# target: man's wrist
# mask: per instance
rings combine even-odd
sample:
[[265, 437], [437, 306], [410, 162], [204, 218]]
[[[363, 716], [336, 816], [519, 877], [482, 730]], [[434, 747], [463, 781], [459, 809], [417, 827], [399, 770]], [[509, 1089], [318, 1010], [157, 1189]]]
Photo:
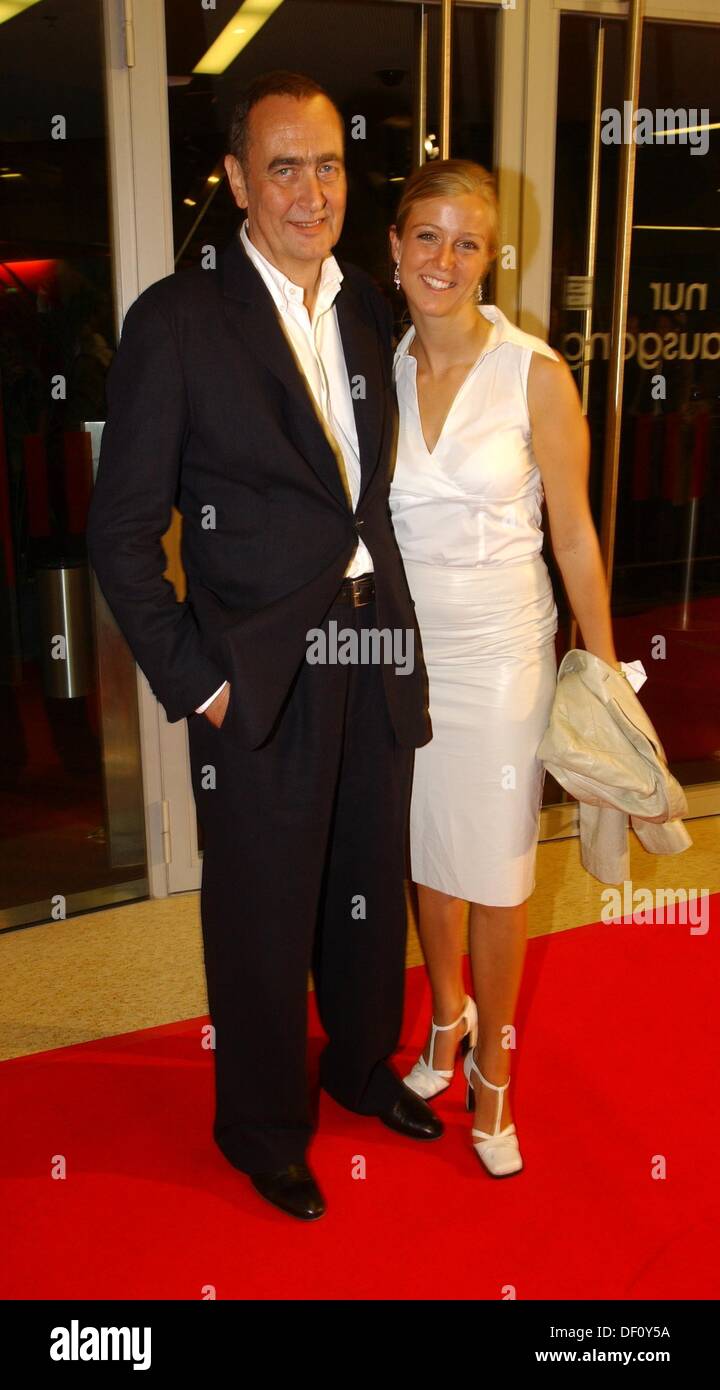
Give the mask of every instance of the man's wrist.
[[228, 683], [226, 679], [206, 701], [196, 708], [195, 713], [204, 713], [207, 708], [211, 705]]

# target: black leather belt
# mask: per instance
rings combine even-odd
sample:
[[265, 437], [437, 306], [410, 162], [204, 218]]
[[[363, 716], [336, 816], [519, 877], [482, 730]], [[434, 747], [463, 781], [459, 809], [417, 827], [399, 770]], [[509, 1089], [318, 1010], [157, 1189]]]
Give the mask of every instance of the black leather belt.
[[375, 583], [373, 574], [369, 573], [353, 578], [345, 578], [338, 593], [336, 602], [349, 604], [354, 607], [363, 606], [372, 601], [375, 596]]

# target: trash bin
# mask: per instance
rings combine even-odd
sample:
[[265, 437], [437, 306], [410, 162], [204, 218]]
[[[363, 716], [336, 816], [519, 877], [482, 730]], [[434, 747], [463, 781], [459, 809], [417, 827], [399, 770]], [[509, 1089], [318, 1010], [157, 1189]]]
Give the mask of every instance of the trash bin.
[[39, 612], [39, 630], [43, 687], [45, 695], [55, 698], [75, 698], [87, 694], [94, 683], [94, 670], [88, 565], [86, 560], [79, 558], [42, 562], [37, 569]]

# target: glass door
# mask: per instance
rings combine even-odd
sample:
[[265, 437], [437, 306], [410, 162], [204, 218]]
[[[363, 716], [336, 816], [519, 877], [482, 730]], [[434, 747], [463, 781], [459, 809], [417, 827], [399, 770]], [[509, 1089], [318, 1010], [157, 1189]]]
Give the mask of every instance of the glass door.
[[[720, 3], [692, 6], [695, 23], [682, 22], [687, 9], [648, 4], [639, 42], [639, 88], [635, 118], [626, 104], [625, 65], [632, 29], [624, 17], [565, 12], [556, 18], [557, 107], [554, 119], [555, 170], [548, 294], [548, 337], [572, 366], [589, 421], [592, 443], [591, 498], [611, 577], [613, 615], [619, 655], [626, 660], [641, 658], [649, 676], [641, 696], [695, 814], [720, 810], [720, 526], [720, 293], [717, 270], [720, 241], [720, 151], [716, 77], [720, 61]], [[635, 141], [631, 217], [628, 229], [629, 278], [624, 306], [618, 306], [616, 266], [623, 242], [618, 226], [623, 140]], [[612, 348], [619, 307], [625, 309], [617, 451], [612, 449]], [[562, 612], [564, 649], [578, 642], [567, 608]], [[561, 606], [562, 584], [556, 574], [556, 592]]]
[[76, 0], [65, 5], [41, 0], [34, 4], [0, 5], [0, 121], [4, 135], [0, 164], [0, 577], [0, 884], [0, 927], [7, 929], [145, 895], [148, 885], [135, 666], [88, 569], [84, 531], [105, 411], [105, 379], [116, 345], [115, 282], [117, 244], [111, 231], [104, 11], [101, 0]]

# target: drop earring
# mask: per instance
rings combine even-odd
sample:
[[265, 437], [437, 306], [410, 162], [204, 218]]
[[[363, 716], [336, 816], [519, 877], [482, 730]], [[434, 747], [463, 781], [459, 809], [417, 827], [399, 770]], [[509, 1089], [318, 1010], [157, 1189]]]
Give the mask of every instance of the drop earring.
[[481, 280], [478, 284], [476, 292], [476, 301], [479, 305], [483, 300], [483, 288]]
[[394, 284], [397, 289], [400, 289], [401, 285], [399, 273], [399, 262], [396, 262], [394, 272]]

